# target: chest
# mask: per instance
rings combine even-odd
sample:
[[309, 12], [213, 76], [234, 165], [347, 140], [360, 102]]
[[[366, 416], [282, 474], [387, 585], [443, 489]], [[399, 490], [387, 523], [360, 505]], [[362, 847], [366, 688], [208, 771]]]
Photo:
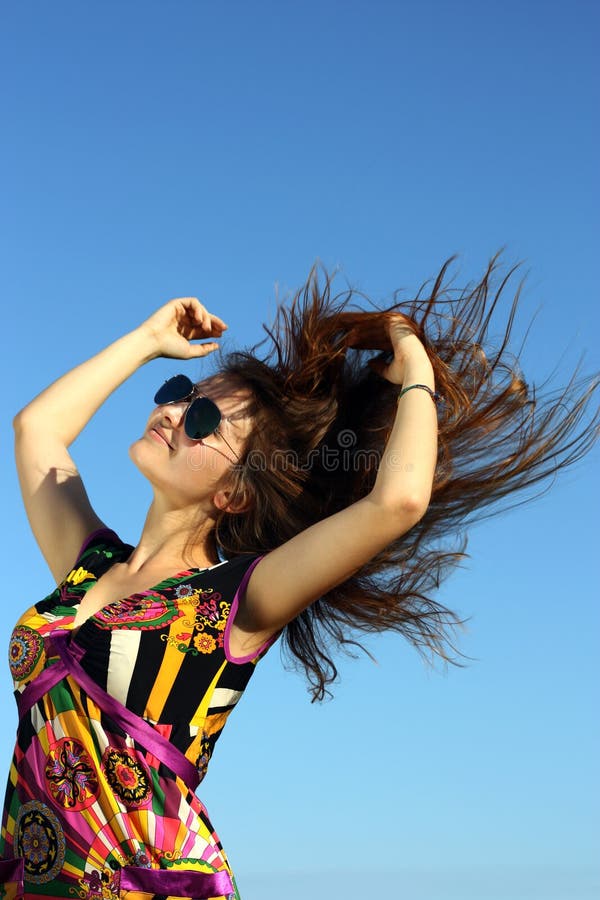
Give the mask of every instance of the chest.
[[164, 584], [164, 580], [154, 580], [146, 573], [141, 577], [126, 577], [114, 566], [98, 578], [85, 590], [77, 607], [72, 626], [75, 631], [88, 620], [109, 606], [121, 603], [126, 600], [133, 600], [151, 595], [157, 587]]
[[[71, 626], [76, 631], [93, 618], [98, 624], [121, 625], [128, 627], [137, 623], [140, 627], [155, 627], [155, 622], [164, 626], [180, 617], [182, 627], [175, 637], [177, 642], [189, 636], [190, 630], [203, 652], [214, 646], [210, 637], [196, 637], [199, 632], [205, 633], [216, 629], [215, 635], [221, 647], [225, 629], [231, 608], [231, 598], [212, 587], [192, 589], [191, 585], [168, 587], [172, 581], [179, 581], [185, 573], [148, 585], [151, 578], [147, 572], [142, 578], [123, 577], [123, 571], [117, 563], [98, 577], [82, 591]], [[228, 648], [234, 657], [245, 657], [260, 647], [272, 633], [248, 633], [233, 620], [229, 626]]]

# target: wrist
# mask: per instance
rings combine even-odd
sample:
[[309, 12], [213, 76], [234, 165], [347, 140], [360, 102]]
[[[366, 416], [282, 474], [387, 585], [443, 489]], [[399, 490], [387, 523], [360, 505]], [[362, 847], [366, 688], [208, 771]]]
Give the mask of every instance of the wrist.
[[420, 390], [426, 392], [431, 398], [436, 405], [444, 399], [440, 395], [426, 384], [418, 383], [410, 383], [410, 384], [403, 386], [399, 392], [397, 398], [397, 405], [404, 395], [411, 390]]
[[402, 387], [412, 383], [424, 383], [435, 391], [435, 382], [433, 366], [424, 348], [420, 344], [420, 349], [410, 353], [404, 360], [402, 376]]
[[123, 337], [130, 343], [132, 348], [132, 356], [140, 366], [161, 356], [159, 344], [157, 336], [143, 325], [141, 325], [136, 328]]

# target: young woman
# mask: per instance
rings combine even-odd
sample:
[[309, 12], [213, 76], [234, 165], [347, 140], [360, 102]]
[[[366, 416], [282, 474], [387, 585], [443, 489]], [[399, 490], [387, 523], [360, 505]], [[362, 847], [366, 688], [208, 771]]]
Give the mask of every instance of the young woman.
[[595, 422], [581, 424], [594, 388], [571, 382], [560, 396], [534, 399], [506, 350], [516, 304], [514, 299], [501, 347], [489, 355], [485, 344], [489, 318], [504, 286], [492, 297], [489, 289], [497, 264], [493, 259], [481, 282], [452, 301], [444, 286], [446, 263], [427, 297], [381, 311], [349, 310], [348, 297], [331, 297], [329, 277], [321, 290], [316, 270], [269, 330], [270, 352], [235, 352], [221, 360], [216, 373], [195, 383], [186, 374], [176, 375], [159, 388], [142, 437], [129, 448], [131, 459], [152, 485], [153, 497], [138, 544], [127, 544], [95, 514], [68, 448], [108, 396], [142, 365], [159, 356], [188, 361], [212, 354], [227, 325], [194, 297], [172, 299], [134, 330], [48, 387], [15, 417], [16, 457], [23, 498], [34, 535], [57, 583], [55, 590], [21, 616], [13, 632], [9, 654], [20, 719], [2, 822], [0, 877], [4, 897], [157, 898], [239, 898], [233, 873], [207, 812], [195, 793], [226, 721], [258, 663], [279, 635], [307, 673], [315, 698], [322, 698], [336, 673], [332, 650], [366, 631], [398, 630], [418, 648], [448, 658], [449, 633], [461, 620], [428, 595], [460, 555], [440, 543], [481, 509], [541, 480], [586, 453], [596, 433]]

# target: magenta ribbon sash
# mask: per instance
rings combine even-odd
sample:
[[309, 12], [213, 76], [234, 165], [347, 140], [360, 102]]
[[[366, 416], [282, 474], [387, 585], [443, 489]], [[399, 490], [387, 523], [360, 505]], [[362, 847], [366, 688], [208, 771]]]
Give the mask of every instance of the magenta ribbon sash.
[[[22, 693], [16, 695], [20, 718], [50, 690], [68, 675], [114, 721], [143, 748], [152, 754], [183, 780], [190, 790], [195, 790], [200, 780], [198, 771], [182, 752], [172, 745], [147, 722], [131, 711], [101, 688], [85, 671], [79, 662], [83, 652], [72, 642], [72, 634], [65, 629], [57, 629], [51, 633], [47, 648], [48, 655], [58, 655]], [[199, 900], [220, 896], [234, 896], [234, 888], [230, 874], [226, 871], [210, 873], [188, 870], [160, 870], [126, 866], [120, 872], [120, 891], [137, 891], [154, 895], [189, 897]], [[0, 862], [2, 878], [10, 875], [22, 879], [23, 860]]]
[[139, 867], [125, 867], [121, 870], [120, 879], [120, 889], [121, 893], [127, 890], [137, 891], [164, 896], [173, 896], [198, 898], [198, 900], [232, 894], [234, 889], [230, 875], [224, 871], [213, 873], [204, 873], [196, 871], [180, 871], [148, 869]]
[[66, 675], [70, 676], [98, 706], [138, 743], [181, 778], [189, 789], [194, 791], [200, 782], [199, 773], [191, 761], [156, 730], [153, 726], [131, 711], [101, 688], [80, 665], [75, 656], [79, 648], [71, 648], [70, 633], [65, 629], [57, 629], [51, 633], [48, 649], [49, 654], [53, 650], [58, 653], [59, 659], [47, 667], [21, 694], [17, 694], [17, 704], [20, 718], [53, 687], [59, 683]]

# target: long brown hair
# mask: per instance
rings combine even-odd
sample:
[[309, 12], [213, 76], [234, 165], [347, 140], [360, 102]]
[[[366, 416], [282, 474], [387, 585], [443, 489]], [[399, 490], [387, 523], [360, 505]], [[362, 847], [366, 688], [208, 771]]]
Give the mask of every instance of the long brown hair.
[[322, 266], [322, 287], [317, 264], [289, 305], [281, 304], [264, 340], [247, 351], [231, 352], [220, 361], [219, 370], [242, 381], [252, 392], [255, 422], [242, 462], [234, 473], [236, 491], [250, 499], [250, 507], [244, 513], [220, 515], [214, 536], [225, 555], [270, 551], [303, 530], [366, 495], [374, 484], [378, 463], [393, 425], [398, 388], [375, 373], [368, 361], [387, 354], [364, 346], [360, 331], [373, 331], [373, 321], [396, 311], [406, 315], [433, 363], [437, 390], [445, 400], [439, 408], [439, 453], [431, 500], [427, 512], [418, 524], [379, 553], [357, 573], [322, 597], [286, 626], [282, 640], [294, 660], [306, 671], [314, 699], [322, 699], [338, 673], [332, 656], [336, 649], [357, 645], [360, 634], [392, 629], [401, 633], [427, 658], [427, 651], [460, 666], [449, 654], [453, 632], [465, 622], [431, 596], [465, 554], [464, 530], [470, 523], [532, 498], [524, 490], [545, 482], [586, 454], [598, 433], [598, 411], [588, 413], [597, 379], [579, 378], [579, 366], [562, 390], [541, 392], [526, 383], [508, 344], [523, 282], [513, 294], [499, 347], [488, 346], [489, 322], [518, 266], [501, 275], [499, 257], [496, 253], [479, 282], [457, 292], [446, 283], [453, 257], [445, 262], [432, 286], [424, 285], [415, 298], [380, 309], [352, 288], [333, 296], [332, 279]]

